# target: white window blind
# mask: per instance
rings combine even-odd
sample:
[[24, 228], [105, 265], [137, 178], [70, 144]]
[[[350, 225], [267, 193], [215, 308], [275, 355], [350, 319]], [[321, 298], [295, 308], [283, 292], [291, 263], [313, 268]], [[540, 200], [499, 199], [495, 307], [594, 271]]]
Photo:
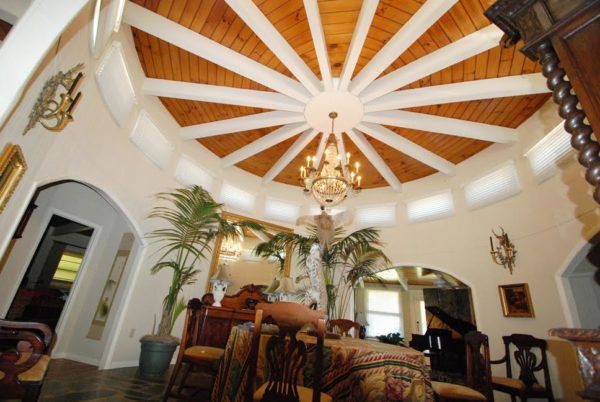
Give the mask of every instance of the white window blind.
[[224, 182], [221, 188], [220, 201], [230, 208], [236, 209], [249, 212], [254, 209], [255, 201], [255, 196], [252, 194], [245, 191], [226, 182]]
[[367, 336], [385, 335], [391, 333], [402, 332], [402, 326], [400, 316], [400, 307], [399, 292], [386, 290], [372, 289], [366, 289], [366, 300], [367, 304], [366, 308], [367, 322]]
[[130, 139], [141, 151], [141, 152], [160, 168], [164, 168], [170, 159], [173, 149], [172, 145], [158, 128], [152, 121], [145, 110], [141, 110], [136, 123], [130, 135]]
[[122, 52], [121, 44], [118, 42], [114, 42], [103, 59], [95, 74], [96, 81], [104, 102], [108, 109], [119, 126], [123, 126], [126, 123], [130, 113], [137, 102], [131, 79]]
[[366, 227], [381, 227], [394, 226], [396, 223], [396, 203], [390, 203], [386, 204], [381, 204], [358, 207], [355, 212], [355, 222], [356, 226], [361, 228]]
[[558, 164], [563, 158], [573, 150], [570, 144], [571, 135], [564, 130], [564, 123], [562, 122], [550, 132], [529, 150], [525, 154], [538, 183], [545, 181], [559, 171]]
[[177, 164], [175, 172], [175, 179], [186, 186], [194, 185], [198, 185], [207, 190], [210, 190], [213, 182], [213, 177], [206, 171], [199, 166], [189, 157], [185, 155], [181, 155]]
[[454, 206], [452, 194], [450, 190], [448, 190], [441, 193], [418, 199], [407, 202], [407, 216], [409, 221], [414, 223], [419, 222], [447, 217], [453, 215], [454, 211]]
[[470, 209], [477, 209], [508, 198], [519, 193], [521, 190], [516, 170], [513, 161], [509, 161], [495, 170], [471, 182], [464, 186], [464, 192], [467, 205]]
[[268, 218], [273, 219], [284, 222], [295, 223], [299, 215], [300, 206], [287, 202], [273, 198], [267, 197], [265, 201], [265, 216]]

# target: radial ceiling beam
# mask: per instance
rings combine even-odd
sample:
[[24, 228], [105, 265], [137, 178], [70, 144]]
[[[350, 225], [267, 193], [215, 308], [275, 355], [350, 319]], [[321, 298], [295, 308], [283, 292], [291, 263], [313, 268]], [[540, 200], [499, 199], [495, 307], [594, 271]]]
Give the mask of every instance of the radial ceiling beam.
[[347, 132], [347, 134], [350, 138], [367, 158], [370, 162], [386, 181], [395, 191], [400, 192], [402, 187], [401, 183], [388, 165], [372, 146], [362, 133], [356, 130], [352, 129]]
[[150, 11], [145, 8], [129, 1], [125, 10], [123, 21], [128, 24], [220, 66], [300, 101], [305, 102], [309, 100], [310, 95], [300, 83], [288, 77], [226, 47], [177, 23]]
[[461, 39], [416, 60], [372, 82], [360, 95], [361, 101], [368, 102], [433, 73], [497, 46], [501, 38], [503, 33], [499, 28], [494, 25], [489, 26], [473, 33]]
[[283, 37], [280, 32], [276, 29], [255, 4], [249, 0], [224, 0], [233, 10], [257, 35], [264, 43], [294, 75], [313, 96], [321, 92], [322, 86], [318, 79], [312, 71]]
[[151, 78], [145, 78], [143, 82], [143, 93], [146, 95], [215, 103], [278, 110], [296, 112], [304, 112], [304, 104], [293, 99], [285, 95], [273, 92], [244, 89], [220, 86], [202, 84]]
[[180, 129], [180, 134], [182, 138], [187, 139], [203, 138], [225, 134], [262, 128], [301, 122], [305, 120], [304, 115], [301, 113], [282, 111], [267, 112], [206, 123], [184, 127]]
[[339, 90], [343, 91], [347, 90], [363, 46], [377, 8], [378, 0], [364, 0], [362, 4], [360, 12], [353, 34], [349, 48], [347, 52], [339, 82]]
[[318, 168], [321, 162], [327, 143], [328, 137], [329, 139], [329, 134], [324, 132], [323, 132], [318, 146], [315, 155], [315, 162], [314, 164], [315, 168]]
[[335, 133], [335, 137], [337, 146], [338, 154], [340, 158], [341, 165], [344, 167], [347, 165], [346, 151], [345, 144], [343, 138], [342, 133]]
[[432, 132], [499, 143], [513, 143], [517, 142], [518, 138], [516, 129], [486, 124], [439, 116], [399, 110], [375, 112], [364, 115], [363, 121], [367, 122]]
[[502, 97], [531, 95], [550, 92], [546, 85], [546, 79], [540, 72], [518, 76], [512, 76], [478, 80], [419, 88], [396, 91], [380, 97], [370, 102], [365, 105], [365, 113], [430, 105], [497, 98]]
[[318, 6], [317, 0], [304, 0], [304, 6], [306, 13], [317, 58], [321, 74], [323, 84], [325, 91], [330, 91], [332, 88], [332, 77], [327, 47], [324, 34]]
[[455, 165], [443, 158], [388, 129], [378, 124], [368, 123], [359, 123], [356, 128], [381, 142], [447, 175], [455, 175]]
[[318, 130], [312, 128], [305, 131], [271, 168], [263, 178], [263, 183], [266, 184], [270, 182], [306, 147], [314, 138], [318, 134]]
[[258, 153], [288, 139], [310, 127], [307, 123], [295, 123], [283, 126], [264, 136], [228, 155], [221, 160], [222, 165], [225, 167], [229, 167]]
[[349, 88], [350, 92], [357, 96], [360, 93], [371, 83], [390, 65], [416, 40], [432, 25], [455, 4], [459, 0], [428, 0], [401, 28], [369, 62], [351, 82]]

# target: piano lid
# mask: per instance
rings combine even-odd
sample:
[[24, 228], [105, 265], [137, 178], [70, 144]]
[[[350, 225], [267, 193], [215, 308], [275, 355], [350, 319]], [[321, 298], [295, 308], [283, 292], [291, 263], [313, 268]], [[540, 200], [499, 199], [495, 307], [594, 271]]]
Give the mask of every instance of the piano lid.
[[447, 313], [442, 309], [436, 306], [427, 306], [426, 309], [428, 311], [437, 318], [450, 328], [458, 333], [463, 336], [468, 332], [476, 330], [476, 326], [469, 322], [452, 316]]

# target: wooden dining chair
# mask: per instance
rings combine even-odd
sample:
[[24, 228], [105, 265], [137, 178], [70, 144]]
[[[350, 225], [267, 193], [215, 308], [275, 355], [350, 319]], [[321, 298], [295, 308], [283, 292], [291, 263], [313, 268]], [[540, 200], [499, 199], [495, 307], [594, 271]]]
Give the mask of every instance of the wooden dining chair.
[[[515, 402], [517, 395], [521, 401], [525, 401], [529, 398], [547, 398], [550, 402], [554, 401], [546, 354], [547, 344], [545, 340], [537, 338], [527, 334], [514, 334], [507, 336], [503, 336], [503, 340], [505, 347], [505, 354], [503, 358], [491, 361], [492, 364], [506, 363], [506, 377], [492, 376], [492, 389], [509, 394], [512, 402]], [[513, 377], [512, 368], [511, 352], [514, 348], [513, 357], [519, 368], [519, 372], [518, 377]], [[542, 372], [544, 379], [543, 385], [539, 383], [536, 377], [536, 372]]]
[[[204, 316], [206, 310], [199, 299], [194, 298], [189, 301], [187, 306], [183, 333], [177, 359], [164, 393], [163, 397], [163, 401], [167, 401], [170, 397], [181, 399], [194, 399], [195, 393], [184, 394], [185, 388], [196, 388], [196, 393], [201, 390], [210, 391], [212, 384], [212, 380], [218, 369], [218, 365], [224, 353], [224, 349], [216, 347], [207, 346], [199, 344], [202, 334], [202, 325], [205, 321]], [[195, 372], [202, 372], [208, 375], [210, 380], [206, 383], [202, 384], [186, 385], [186, 381], [188, 376], [192, 370]], [[173, 388], [182, 368], [183, 370], [179, 384], [174, 392]]]
[[471, 331], [464, 336], [466, 355], [466, 386], [457, 384], [432, 381], [432, 385], [437, 401], [443, 402], [448, 401], [481, 401], [492, 402], [494, 401], [491, 383], [491, 369], [488, 336], [478, 331]]
[[[321, 392], [321, 380], [325, 327], [324, 314], [297, 303], [291, 302], [276, 302], [271, 304], [265, 303], [259, 303], [256, 307], [255, 331], [252, 342], [252, 360], [249, 377], [250, 386], [248, 396], [248, 400], [267, 402], [328, 402], [333, 400], [330, 396]], [[312, 323], [316, 328], [316, 342], [312, 389], [298, 384], [298, 375], [307, 360], [307, 345], [297, 338], [298, 331], [308, 323]], [[267, 381], [255, 391], [253, 386], [256, 376], [256, 364], [258, 360], [261, 333], [260, 329], [263, 323], [275, 324], [279, 330], [277, 334], [271, 335], [266, 344]]]
[[359, 338], [360, 324], [356, 322], [350, 320], [344, 319], [336, 319], [328, 321], [332, 331], [335, 331], [336, 327], [340, 331], [343, 336], [350, 336], [350, 331], [354, 328], [354, 338]]

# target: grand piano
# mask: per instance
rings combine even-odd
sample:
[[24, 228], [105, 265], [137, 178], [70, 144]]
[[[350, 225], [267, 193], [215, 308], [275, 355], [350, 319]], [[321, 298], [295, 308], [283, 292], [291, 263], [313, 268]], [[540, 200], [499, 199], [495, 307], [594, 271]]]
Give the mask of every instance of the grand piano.
[[424, 335], [417, 334], [413, 334], [409, 346], [417, 350], [422, 351], [430, 358], [432, 377], [437, 375], [445, 377], [463, 377], [465, 370], [465, 347], [463, 338], [466, 333], [476, 330], [476, 326], [469, 322], [452, 316], [439, 307], [433, 306], [429, 306], [425, 309], [430, 313], [431, 317], [428, 323], [427, 330]]

